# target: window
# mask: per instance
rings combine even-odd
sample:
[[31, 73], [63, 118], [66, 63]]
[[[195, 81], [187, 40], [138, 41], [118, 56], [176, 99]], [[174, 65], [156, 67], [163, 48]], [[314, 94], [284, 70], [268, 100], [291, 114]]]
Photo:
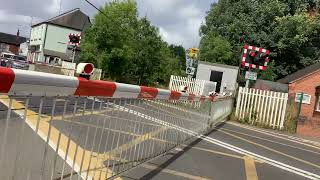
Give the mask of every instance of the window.
[[[311, 99], [311, 95], [310, 95], [303, 93], [302, 102], [304, 104], [310, 104]], [[296, 93], [295, 101], [298, 102], [300, 102], [302, 93]]]
[[320, 112], [320, 97], [319, 95], [316, 106], [316, 110], [314, 111]]

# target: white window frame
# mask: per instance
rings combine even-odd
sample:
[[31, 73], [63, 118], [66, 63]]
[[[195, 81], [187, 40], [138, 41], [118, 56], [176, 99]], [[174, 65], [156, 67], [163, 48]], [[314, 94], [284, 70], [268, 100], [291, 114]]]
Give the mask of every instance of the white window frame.
[[[303, 104], [310, 104], [311, 100], [311, 95], [304, 93], [303, 94], [303, 96], [308, 98], [306, 99], [308, 100], [304, 100], [303, 98], [302, 103]], [[299, 97], [302, 93], [296, 93], [295, 99], [296, 100], [294, 101], [299, 103], [300, 101]]]

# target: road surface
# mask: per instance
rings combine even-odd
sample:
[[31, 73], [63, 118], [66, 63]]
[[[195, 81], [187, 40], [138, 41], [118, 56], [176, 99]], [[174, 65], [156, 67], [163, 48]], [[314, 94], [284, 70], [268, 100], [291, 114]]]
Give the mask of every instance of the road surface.
[[[207, 134], [205, 138], [193, 138], [188, 142], [157, 158], [120, 175], [120, 179], [210, 179], [227, 180], [242, 179], [247, 180], [270, 179], [279, 179], [288, 180], [317, 178], [320, 177], [320, 143], [309, 141], [269, 130], [264, 130], [260, 129], [233, 123], [226, 123], [220, 125]], [[6, 151], [5, 157], [6, 165], [0, 169], [0, 173], [3, 177], [7, 178], [6, 174], [12, 174], [12, 168], [16, 163], [18, 172], [24, 172], [24, 167], [35, 167], [32, 171], [33, 177], [26, 174], [15, 179], [38, 179], [43, 172], [44, 177], [49, 177], [52, 172], [53, 161], [56, 157], [56, 166], [52, 177], [57, 178], [61, 177], [61, 170], [64, 163], [61, 156], [57, 156], [52, 148], [47, 149], [46, 167], [42, 172], [37, 168], [42, 162], [43, 155], [45, 150], [45, 141], [28, 126], [24, 124], [24, 140], [19, 147], [14, 146], [20, 137], [16, 130], [21, 128], [23, 123], [23, 118], [15, 110], [11, 116], [8, 134], [8, 140], [5, 147]], [[71, 135], [71, 139], [78, 144], [80, 149], [89, 150], [99, 153], [109, 151], [113, 149], [111, 145], [112, 143], [103, 132], [101, 137], [105, 140], [101, 147], [92, 144], [97, 144], [98, 140], [94, 141], [94, 128], [103, 126], [97, 115], [86, 114], [75, 119], [71, 119], [76, 123], [77, 131], [73, 131]], [[51, 121], [53, 129], [57, 129], [63, 134], [70, 132], [70, 126], [71, 120], [60, 121], [59, 117], [63, 114], [64, 109], [63, 107], [64, 101], [62, 100], [57, 103], [54, 115], [55, 118]], [[118, 120], [119, 124], [122, 128], [119, 132], [123, 137], [122, 145], [130, 143], [133, 139], [126, 138], [126, 133], [131, 132], [133, 127], [127, 122]], [[0, 104], [0, 143], [3, 143], [2, 139], [7, 111], [7, 106], [4, 102]], [[44, 117], [50, 116], [52, 108], [52, 102], [45, 101], [45, 105], [42, 111]], [[39, 111], [39, 99], [35, 98], [29, 102], [30, 108], [34, 113]], [[66, 169], [63, 175], [65, 179], [69, 179], [71, 175], [71, 164], [66, 164]], [[84, 140], [87, 130], [88, 124], [92, 125], [88, 138], [91, 143], [86, 145]], [[17, 110], [19, 105], [25, 106], [23, 99], [15, 99], [21, 104], [15, 104]], [[127, 106], [133, 110], [143, 112], [142, 109], [136, 106]], [[12, 157], [22, 151], [19, 159], [12, 161]], [[66, 110], [67, 114], [73, 111], [72, 106], [68, 106]], [[144, 125], [145, 130], [141, 132], [149, 132], [153, 130]], [[128, 114], [123, 114], [123, 119], [130, 119]], [[229, 144], [223, 147], [218, 141]], [[101, 131], [97, 130], [97, 137], [101, 136]], [[77, 174], [73, 174], [73, 179], [77, 179]], [[29, 152], [27, 158], [23, 152]], [[252, 154], [258, 155], [263, 158], [258, 158]], [[149, 113], [150, 116], [155, 116], [156, 114]], [[93, 105], [88, 102], [87, 106]], [[112, 111], [108, 112], [111, 117]], [[157, 141], [156, 137], [152, 141]], [[243, 153], [244, 150], [249, 153]], [[147, 119], [144, 123], [148, 123]], [[124, 156], [123, 160], [127, 160]], [[278, 163], [270, 163], [274, 161]]]

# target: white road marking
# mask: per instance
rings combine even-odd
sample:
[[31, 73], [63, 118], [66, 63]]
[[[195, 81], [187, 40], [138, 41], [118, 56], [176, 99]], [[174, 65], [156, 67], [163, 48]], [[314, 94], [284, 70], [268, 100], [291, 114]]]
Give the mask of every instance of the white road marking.
[[225, 148], [230, 150], [244, 155], [251, 156], [258, 160], [260, 160], [266, 163], [279, 168], [298, 175], [314, 180], [318, 180], [320, 179], [320, 175], [292, 166], [289, 165], [266, 157], [255, 153], [238, 147], [224, 142], [207, 136], [202, 135], [192, 131], [175, 125], [155, 118], [136, 111], [134, 111], [125, 107], [118, 105], [113, 105], [115, 106], [122, 110], [150, 120], [154, 122], [156, 122], [165, 126], [168, 126], [179, 131], [195, 136], [201, 139], [211, 143]]
[[[254, 131], [259, 133], [275, 137], [281, 139], [282, 139], [293, 142], [304, 145], [317, 149], [320, 149], [320, 143], [313, 141], [300, 138], [292, 136], [282, 134], [273, 132], [271, 131], [264, 130], [262, 129], [258, 129], [250, 127], [244, 126], [246, 125], [241, 125], [236, 123], [230, 122], [226, 123], [229, 124], [239, 127]], [[306, 144], [305, 142], [312, 143], [310, 144]], [[283, 136], [285, 137], [282, 137]], [[301, 141], [303, 142], [300, 142]]]

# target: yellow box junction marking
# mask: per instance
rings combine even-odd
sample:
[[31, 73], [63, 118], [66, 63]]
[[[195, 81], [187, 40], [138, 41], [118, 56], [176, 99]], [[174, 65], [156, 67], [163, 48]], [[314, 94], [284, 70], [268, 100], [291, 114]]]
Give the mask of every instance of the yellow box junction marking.
[[[123, 149], [127, 149], [137, 144], [152, 138], [152, 137], [166, 129], [167, 128], [158, 129], [157, 131], [148, 133], [143, 135], [128, 143], [110, 151], [102, 154], [93, 153], [92, 156], [90, 151], [85, 150], [78, 145], [57, 129], [51, 125], [51, 130], [49, 140], [49, 144], [57, 145], [59, 135], [60, 133], [60, 140], [58, 153], [63, 159], [66, 152], [68, 145], [69, 140], [69, 145], [67, 161], [72, 162], [75, 156], [75, 165], [77, 168], [81, 164], [82, 156], [83, 155], [82, 171], [81, 173], [82, 177], [86, 177], [86, 173], [90, 176], [94, 175], [93, 179], [98, 179], [99, 177], [102, 179], [106, 179], [112, 176], [113, 174], [110, 169], [103, 166], [101, 177], [98, 172], [97, 174], [95, 168], [99, 165], [103, 165], [103, 162], [108, 159], [113, 160], [112, 154], [117, 154], [121, 148]], [[39, 128], [38, 133], [42, 139], [46, 141], [47, 135], [48, 135], [51, 117], [43, 114], [41, 114], [39, 124]], [[37, 124], [39, 116], [38, 113], [31, 110], [27, 110], [26, 117], [26, 122], [34, 131]], [[22, 103], [15, 101], [17, 100], [12, 99], [12, 109], [20, 109], [13, 111], [19, 114], [24, 114], [25, 107]], [[0, 96], [0, 101], [7, 106], [8, 106], [10, 100], [8, 96]], [[102, 112], [83, 112], [75, 117], [80, 117], [84, 115], [99, 114]], [[62, 116], [58, 116], [53, 118], [53, 120], [63, 120]], [[74, 116], [64, 116], [64, 118], [72, 117]], [[88, 168], [89, 172], [85, 172]], [[89, 163], [91, 157], [91, 161], [89, 165]]]

